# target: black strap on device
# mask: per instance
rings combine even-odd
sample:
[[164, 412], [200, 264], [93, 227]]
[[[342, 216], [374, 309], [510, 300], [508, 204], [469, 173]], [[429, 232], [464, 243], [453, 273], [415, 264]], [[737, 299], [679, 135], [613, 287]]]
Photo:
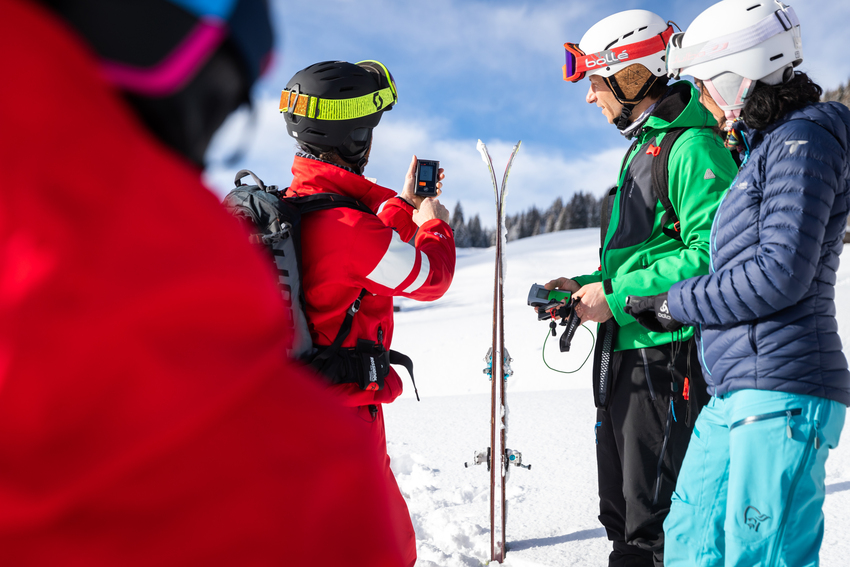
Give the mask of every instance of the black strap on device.
[[[577, 315], [575, 311], [576, 304], [580, 298], [574, 297], [568, 304], [561, 307], [558, 311], [558, 315], [562, 320], [561, 326], [566, 326], [565, 332], [560, 336], [559, 345], [560, 352], [570, 352], [571, 342], [577, 329], [581, 324], [581, 320]], [[554, 326], [553, 328], [553, 336], [554, 334]]]

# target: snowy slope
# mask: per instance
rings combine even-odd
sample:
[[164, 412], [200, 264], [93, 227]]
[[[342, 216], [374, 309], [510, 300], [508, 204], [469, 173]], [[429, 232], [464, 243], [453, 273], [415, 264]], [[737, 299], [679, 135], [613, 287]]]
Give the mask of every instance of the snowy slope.
[[[488, 444], [489, 383], [482, 371], [491, 336], [494, 250], [459, 249], [458, 268], [451, 290], [440, 300], [429, 305], [401, 299], [392, 346], [414, 358], [422, 402], [415, 402], [409, 384], [403, 397], [385, 408], [391, 464], [410, 509], [417, 535], [420, 567], [479, 566], [489, 558], [488, 474], [483, 466], [464, 468], [463, 463]], [[508, 553], [504, 565], [517, 567], [605, 565], [610, 545], [598, 521], [594, 434], [595, 412], [590, 388], [591, 362], [575, 374], [565, 375], [546, 370], [540, 357], [547, 328], [525, 304], [531, 283], [544, 283], [555, 277], [588, 273], [598, 266], [598, 228], [560, 232], [511, 242], [507, 247], [505, 292], [506, 346], [514, 359], [509, 389], [510, 417], [508, 447], [523, 452], [523, 462], [532, 464], [532, 470], [513, 469], [508, 483]], [[846, 439], [827, 461], [826, 531], [821, 555], [822, 567], [842, 567], [850, 563], [850, 542], [846, 536], [850, 525], [850, 440]], [[560, 354], [555, 340], [546, 345], [548, 363], [558, 368], [571, 371], [579, 366], [592, 346], [591, 334], [579, 329], [570, 354]], [[850, 267], [845, 257], [836, 289], [839, 326], [845, 345], [850, 344]]]

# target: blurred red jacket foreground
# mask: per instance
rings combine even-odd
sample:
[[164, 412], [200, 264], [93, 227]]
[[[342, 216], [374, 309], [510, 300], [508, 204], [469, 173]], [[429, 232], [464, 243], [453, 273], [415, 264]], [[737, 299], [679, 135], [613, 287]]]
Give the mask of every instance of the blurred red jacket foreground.
[[137, 120], [118, 94], [99, 77], [92, 53], [61, 23], [41, 7], [14, 0], [0, 0], [0, 48], [5, 85], [0, 96], [0, 425], [0, 566], [260, 565], [404, 566], [405, 542], [397, 542], [393, 517], [400, 512], [397, 487], [388, 485], [383, 459], [360, 429], [371, 425], [326, 399], [309, 377], [284, 361], [284, 316], [267, 262], [247, 245], [240, 228], [199, 181], [199, 172], [154, 139]]

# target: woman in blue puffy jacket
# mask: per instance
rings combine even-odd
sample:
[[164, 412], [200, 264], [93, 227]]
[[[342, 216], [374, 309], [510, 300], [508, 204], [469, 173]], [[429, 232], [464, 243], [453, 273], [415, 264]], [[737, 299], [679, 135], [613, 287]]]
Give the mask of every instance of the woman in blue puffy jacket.
[[668, 71], [695, 76], [702, 92], [702, 102], [721, 120], [725, 117], [729, 144], [740, 151], [741, 170], [718, 209], [710, 236], [710, 274], [678, 282], [664, 295], [647, 298], [629, 298], [630, 311], [645, 326], [675, 330], [680, 323], [698, 328], [702, 365], [712, 398], [697, 420], [665, 525], [665, 565], [816, 565], [823, 534], [825, 463], [829, 449], [837, 445], [850, 399], [850, 374], [837, 329], [834, 287], [850, 201], [850, 110], [837, 103], [818, 103], [822, 89], [793, 68], [803, 60], [799, 21], [792, 8], [774, 1], [724, 0], [701, 13], [684, 34], [673, 36], [668, 54]]

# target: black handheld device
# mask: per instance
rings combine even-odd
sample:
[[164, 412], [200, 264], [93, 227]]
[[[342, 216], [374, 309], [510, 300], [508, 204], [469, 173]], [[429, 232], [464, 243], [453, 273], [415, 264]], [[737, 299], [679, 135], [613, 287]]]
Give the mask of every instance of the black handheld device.
[[437, 195], [437, 186], [439, 171], [439, 161], [427, 160], [418, 159], [416, 169], [416, 180], [415, 195], [423, 197], [432, 197]]

